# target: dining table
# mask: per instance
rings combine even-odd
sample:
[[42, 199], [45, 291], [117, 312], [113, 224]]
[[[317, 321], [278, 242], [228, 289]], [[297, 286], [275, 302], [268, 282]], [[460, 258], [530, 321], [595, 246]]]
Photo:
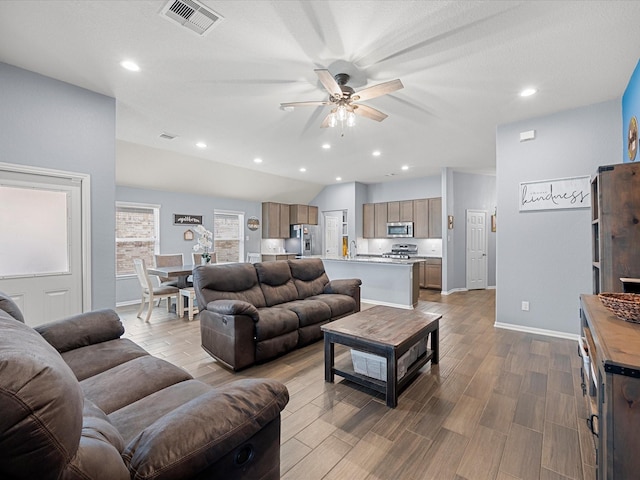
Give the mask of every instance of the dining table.
[[188, 286], [191, 286], [187, 280], [189, 276], [191, 276], [193, 269], [198, 265], [188, 264], [183, 265], [158, 267], [148, 267], [147, 272], [151, 275], [156, 275], [160, 277], [171, 278], [177, 278], [178, 282], [176, 286], [179, 288], [184, 288]]

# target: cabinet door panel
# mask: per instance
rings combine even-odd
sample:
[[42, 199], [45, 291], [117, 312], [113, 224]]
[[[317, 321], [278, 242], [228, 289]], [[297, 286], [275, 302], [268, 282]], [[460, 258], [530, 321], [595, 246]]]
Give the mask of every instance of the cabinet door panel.
[[400, 202], [400, 214], [399, 221], [404, 222], [413, 222], [413, 200], [409, 200], [411, 201], [406, 201]]
[[277, 238], [289, 238], [289, 231], [290, 227], [289, 216], [289, 204], [279, 204], [280, 215], [279, 224], [279, 234]]
[[399, 222], [400, 220], [400, 202], [388, 202], [387, 205], [387, 221], [390, 222]]
[[387, 203], [374, 203], [375, 225], [374, 238], [386, 238], [386, 227], [388, 215]]
[[309, 206], [308, 209], [308, 223], [311, 225], [318, 225], [318, 207], [316, 206]]
[[375, 238], [375, 217], [374, 204], [363, 204], [363, 238]]
[[414, 238], [429, 238], [429, 218], [428, 199], [418, 199], [413, 201], [413, 211], [414, 233]]
[[428, 213], [429, 233], [429, 238], [442, 238], [442, 201], [440, 196], [436, 198], [430, 198], [428, 201], [429, 215]]

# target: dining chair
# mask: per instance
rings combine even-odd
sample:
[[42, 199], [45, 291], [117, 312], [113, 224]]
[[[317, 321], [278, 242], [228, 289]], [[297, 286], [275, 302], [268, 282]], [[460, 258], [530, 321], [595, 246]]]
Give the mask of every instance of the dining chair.
[[152, 312], [154, 299], [158, 299], [167, 298], [167, 311], [171, 310], [171, 298], [176, 297], [176, 306], [178, 302], [179, 288], [166, 285], [154, 286], [148, 273], [145, 263], [143, 259], [134, 259], [134, 266], [141, 288], [141, 304], [136, 316], [140, 318], [145, 305], [148, 301], [148, 309], [145, 322], [149, 322], [150, 317]]
[[[183, 253], [177, 254], [155, 254], [155, 261], [156, 267], [180, 266], [184, 264]], [[161, 285], [166, 286], [177, 286], [178, 282], [178, 278], [162, 277], [158, 276]]]
[[[202, 262], [202, 255], [203, 254], [199, 253], [192, 252], [192, 259], [193, 265], [200, 265]], [[217, 257], [216, 252], [210, 252], [210, 254], [211, 258], [210, 263], [216, 263], [217, 261]]]

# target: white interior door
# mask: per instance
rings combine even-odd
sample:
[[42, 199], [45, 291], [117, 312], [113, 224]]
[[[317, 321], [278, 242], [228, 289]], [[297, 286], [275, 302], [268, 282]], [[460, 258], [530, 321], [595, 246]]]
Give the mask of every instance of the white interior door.
[[475, 210], [467, 210], [466, 217], [466, 278], [467, 289], [485, 289], [487, 286], [487, 247], [486, 212]]
[[325, 233], [325, 255], [330, 258], [337, 258], [341, 256], [341, 229], [342, 217], [333, 216], [331, 212], [327, 212], [324, 217]]
[[0, 231], [0, 290], [8, 294], [18, 304], [24, 315], [26, 323], [33, 326], [83, 312], [83, 266], [82, 201], [81, 182], [76, 179], [4, 170], [0, 168]]

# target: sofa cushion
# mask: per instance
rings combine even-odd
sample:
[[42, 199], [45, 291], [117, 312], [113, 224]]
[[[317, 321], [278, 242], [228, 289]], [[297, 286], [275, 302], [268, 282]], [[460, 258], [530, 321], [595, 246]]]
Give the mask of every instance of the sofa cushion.
[[333, 319], [347, 314], [356, 312], [357, 306], [356, 301], [351, 296], [340, 294], [322, 294], [308, 298], [320, 301], [328, 305], [331, 310], [331, 316]]
[[259, 321], [255, 324], [256, 334], [256, 340], [261, 341], [279, 336], [297, 330], [299, 323], [298, 317], [295, 312], [287, 309], [276, 307], [267, 307], [258, 309], [260, 317]]
[[280, 305], [280, 308], [284, 308], [295, 312], [299, 321], [299, 327], [303, 327], [308, 325], [325, 322], [331, 319], [331, 309], [326, 303], [319, 300], [310, 299], [297, 300]]
[[139, 357], [101, 373], [83, 380], [80, 384], [86, 397], [92, 401], [108, 415], [112, 412], [166, 387], [192, 378], [188, 373], [170, 363], [158, 358], [149, 355]]
[[126, 445], [144, 429], [169, 412], [189, 401], [211, 390], [211, 386], [194, 379], [175, 384], [144, 397], [109, 414], [108, 418], [121, 434]]
[[4, 311], [16, 320], [20, 322], [24, 323], [24, 318], [19, 308], [13, 300], [13, 299], [6, 294], [0, 291], [0, 310]]
[[234, 264], [218, 265], [220, 264], [197, 266], [193, 272], [193, 279], [198, 305], [206, 305], [215, 300], [225, 299], [232, 300], [243, 300], [258, 308], [266, 306], [266, 302], [258, 281], [257, 274], [253, 264], [235, 263]]
[[308, 259], [288, 260], [290, 269], [298, 294], [298, 299], [304, 299], [311, 296], [323, 293], [325, 286], [329, 281], [324, 268], [324, 265], [321, 259], [312, 258], [314, 259]]
[[135, 358], [150, 355], [144, 349], [128, 339], [124, 338], [100, 343], [72, 350], [62, 353], [62, 357], [69, 366], [80, 381], [92, 376], [96, 375]]
[[289, 265], [287, 261], [274, 261], [254, 264], [260, 285], [264, 295], [267, 307], [280, 304], [298, 299], [298, 292], [293, 282]]
[[2, 311], [0, 317], [0, 444], [0, 478], [56, 479], [75, 455], [80, 441], [83, 416], [83, 400], [82, 391], [75, 376], [56, 350], [35, 331]]

